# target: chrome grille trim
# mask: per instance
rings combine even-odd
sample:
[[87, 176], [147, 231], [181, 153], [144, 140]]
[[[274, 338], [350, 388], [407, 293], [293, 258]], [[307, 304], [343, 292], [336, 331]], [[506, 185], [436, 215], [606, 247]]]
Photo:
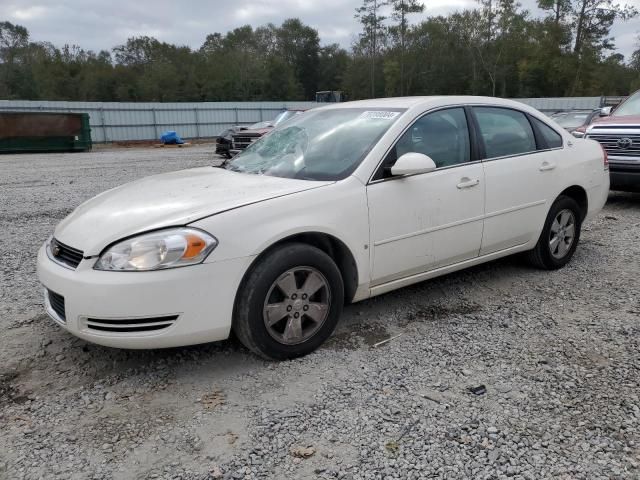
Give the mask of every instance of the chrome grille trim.
[[232, 136], [232, 144], [233, 148], [241, 150], [245, 149], [261, 137], [263, 135], [257, 134], [238, 134]]
[[84, 257], [83, 251], [74, 248], [60, 242], [53, 237], [47, 248], [47, 254], [51, 260], [67, 268], [76, 269]]
[[[605, 128], [600, 127], [593, 128], [587, 133], [586, 138], [598, 141], [604, 148], [610, 156], [628, 158], [631, 160], [640, 159], [640, 133], [622, 132], [616, 131], [603, 131]], [[623, 148], [617, 143], [623, 139], [629, 139], [631, 144]], [[640, 127], [634, 127], [636, 132], [640, 131]]]
[[178, 319], [179, 315], [169, 315], [165, 316], [141, 318], [104, 319], [89, 317], [82, 320], [83, 325], [87, 330], [102, 333], [118, 334], [131, 333], [139, 333], [154, 332], [166, 329], [173, 325]]

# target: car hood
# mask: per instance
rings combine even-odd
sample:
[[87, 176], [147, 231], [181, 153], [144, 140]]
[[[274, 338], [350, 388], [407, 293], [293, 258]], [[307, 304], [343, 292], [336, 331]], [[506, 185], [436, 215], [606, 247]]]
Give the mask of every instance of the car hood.
[[236, 131], [236, 135], [242, 136], [243, 135], [248, 135], [246, 134], [253, 135], [258, 134], [262, 136], [263, 135], [271, 131], [274, 127], [270, 126], [272, 127], [257, 128], [247, 129], [237, 132]]
[[591, 125], [599, 124], [632, 125], [636, 125], [640, 124], [640, 115], [630, 115], [618, 116], [612, 115], [605, 117], [601, 117], [594, 120]]
[[244, 174], [213, 167], [202, 167], [147, 177], [104, 192], [82, 204], [56, 227], [54, 235], [60, 242], [83, 251], [85, 256], [97, 255], [109, 244], [125, 237], [155, 229], [172, 226], [185, 225], [201, 218], [269, 199], [324, 186], [333, 183], [290, 179], [262, 175]]

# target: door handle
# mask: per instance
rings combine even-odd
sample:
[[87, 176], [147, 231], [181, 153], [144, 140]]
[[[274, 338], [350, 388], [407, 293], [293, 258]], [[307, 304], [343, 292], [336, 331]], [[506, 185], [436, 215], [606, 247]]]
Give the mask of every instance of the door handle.
[[547, 161], [543, 162], [539, 168], [540, 171], [548, 171], [552, 170], [556, 168], [556, 164], [555, 163], [545, 162]]
[[458, 189], [470, 188], [476, 186], [480, 183], [480, 179], [470, 179], [467, 177], [465, 177], [460, 180], [460, 183], [456, 184]]

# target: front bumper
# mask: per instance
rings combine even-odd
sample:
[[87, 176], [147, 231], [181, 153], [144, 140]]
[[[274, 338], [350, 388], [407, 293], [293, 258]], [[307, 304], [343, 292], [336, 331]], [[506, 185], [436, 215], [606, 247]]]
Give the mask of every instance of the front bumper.
[[[253, 257], [246, 257], [179, 268], [145, 272], [109, 272], [93, 270], [95, 259], [83, 260], [74, 271], [49, 260], [44, 245], [38, 252], [37, 271], [39, 279], [45, 288], [64, 297], [64, 319], [55, 313], [45, 293], [45, 307], [49, 315], [60, 325], [74, 335], [90, 342], [113, 347], [139, 349], [172, 347], [216, 341], [228, 338], [230, 332], [235, 296], [243, 276]], [[144, 319], [169, 317], [176, 318], [165, 329], [149, 331], [100, 331], [91, 326], [93, 319], [99, 319], [109, 325], [118, 326], [122, 323], [135, 323]]]
[[611, 190], [615, 190], [633, 192], [640, 192], [640, 163], [617, 163], [610, 158], [610, 165], [609, 163], [610, 174]]

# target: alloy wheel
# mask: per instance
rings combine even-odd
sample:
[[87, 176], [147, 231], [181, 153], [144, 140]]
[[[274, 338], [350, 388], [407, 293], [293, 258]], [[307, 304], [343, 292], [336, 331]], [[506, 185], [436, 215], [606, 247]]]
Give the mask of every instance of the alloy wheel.
[[570, 250], [575, 240], [575, 233], [576, 223], [574, 213], [568, 209], [562, 209], [556, 216], [550, 228], [549, 241], [549, 247], [551, 255], [557, 259], [561, 259], [565, 257]]
[[265, 326], [270, 336], [280, 343], [288, 345], [296, 345], [306, 341], [315, 335], [325, 322], [329, 314], [331, 295], [328, 281], [323, 274], [313, 267], [297, 267], [286, 271], [275, 280], [268, 291], [263, 308], [263, 318]]

